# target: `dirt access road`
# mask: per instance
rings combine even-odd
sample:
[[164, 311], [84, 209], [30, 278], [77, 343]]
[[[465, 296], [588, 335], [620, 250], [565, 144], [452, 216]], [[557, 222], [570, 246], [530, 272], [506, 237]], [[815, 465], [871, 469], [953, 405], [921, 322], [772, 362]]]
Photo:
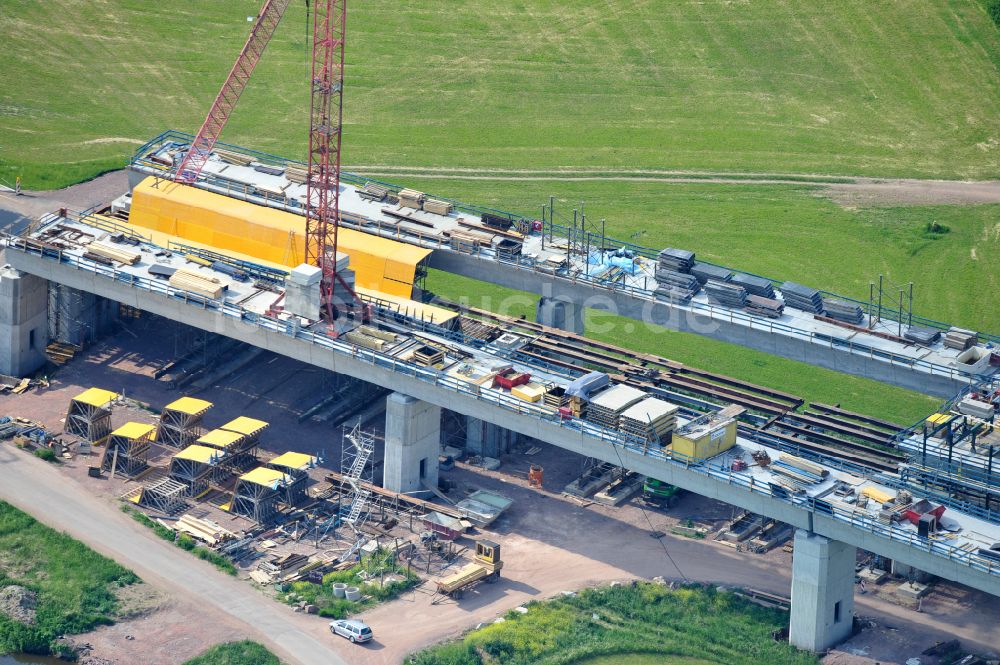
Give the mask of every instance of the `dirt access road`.
[[[332, 639], [324, 620], [317, 617], [293, 613], [287, 608], [264, 598], [249, 585], [224, 575], [184, 551], [157, 540], [150, 531], [90, 493], [56, 469], [7, 445], [0, 447], [0, 498], [31, 514], [51, 527], [65, 532], [134, 571], [145, 581], [173, 596], [192, 600], [207, 611], [218, 611], [229, 615], [244, 624], [245, 635], [268, 645], [286, 662], [304, 665], [346, 665], [350, 662], [334, 649], [346, 647]], [[368, 648], [375, 650], [380, 646], [376, 644]], [[134, 647], [141, 650], [141, 641]]]

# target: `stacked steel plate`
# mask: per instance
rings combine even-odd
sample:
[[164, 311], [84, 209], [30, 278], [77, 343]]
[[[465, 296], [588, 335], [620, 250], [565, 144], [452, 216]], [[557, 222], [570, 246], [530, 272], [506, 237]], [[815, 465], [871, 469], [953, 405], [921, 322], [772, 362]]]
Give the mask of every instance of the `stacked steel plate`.
[[903, 336], [906, 339], [921, 345], [929, 346], [937, 342], [941, 334], [939, 330], [929, 328], [914, 326], [909, 326]]
[[705, 285], [705, 290], [709, 298], [710, 302], [734, 308], [742, 308], [746, 306], [747, 302], [747, 293], [746, 289], [738, 285], [720, 281], [710, 280]]
[[695, 262], [689, 271], [704, 285], [708, 280], [714, 280], [722, 282], [728, 282], [732, 278], [733, 272], [725, 268], [701, 262]]
[[864, 313], [861, 307], [854, 303], [835, 299], [825, 298], [822, 302], [827, 316], [834, 319], [855, 325], [862, 325], [864, 321]]
[[591, 397], [587, 414], [587, 419], [609, 429], [618, 429], [620, 415], [631, 406], [647, 396], [644, 392], [634, 387], [621, 384], [616, 384]]
[[751, 295], [747, 297], [747, 303], [746, 308], [749, 313], [759, 316], [770, 318], [779, 318], [783, 313], [784, 304], [779, 300], [755, 295]]
[[690, 251], [672, 248], [666, 248], [659, 253], [658, 258], [658, 267], [662, 269], [685, 273], [690, 271], [695, 262], [695, 254]]
[[701, 289], [701, 284], [696, 277], [689, 274], [668, 269], [660, 268], [655, 271], [655, 277], [658, 287], [654, 293], [660, 299], [675, 302], [686, 302]]
[[772, 283], [768, 280], [760, 277], [739, 273], [735, 273], [730, 281], [745, 288], [749, 294], [770, 299], [775, 299], [775, 292]]
[[789, 281], [782, 284], [781, 289], [782, 297], [786, 306], [812, 313], [819, 314], [823, 312], [823, 300], [818, 290]]

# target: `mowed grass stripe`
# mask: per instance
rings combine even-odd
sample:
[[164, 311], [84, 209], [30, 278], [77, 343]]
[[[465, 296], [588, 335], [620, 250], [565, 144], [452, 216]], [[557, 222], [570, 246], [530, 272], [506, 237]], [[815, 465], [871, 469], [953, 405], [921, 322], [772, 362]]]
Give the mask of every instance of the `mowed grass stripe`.
[[[345, 146], [347, 160], [356, 163], [487, 168], [580, 166], [974, 178], [994, 177], [1000, 164], [1000, 32], [987, 17], [980, 0], [944, 0], [934, 3], [872, 3], [859, 0], [804, 5], [787, 0], [735, 3], [716, 0], [677, 3], [527, 0], [516, 5], [432, 0], [404, 5], [377, 0], [353, 7], [349, 21]], [[258, 0], [178, 1], [160, 5], [130, 0], [104, 2], [7, 0], [0, 21], [7, 59], [0, 78], [0, 178], [23, 172], [32, 187], [65, 184], [85, 167], [52, 168], [55, 164], [117, 165], [129, 154], [130, 144], [109, 138], [145, 139], [166, 127], [196, 130], [242, 43]], [[234, 118], [227, 139], [298, 158], [304, 154], [307, 62], [304, 7], [293, 2]]]

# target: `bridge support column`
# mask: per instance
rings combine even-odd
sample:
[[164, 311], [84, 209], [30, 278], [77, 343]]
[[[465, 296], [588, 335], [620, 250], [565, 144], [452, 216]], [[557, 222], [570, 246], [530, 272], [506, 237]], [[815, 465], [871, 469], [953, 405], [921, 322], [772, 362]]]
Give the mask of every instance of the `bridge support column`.
[[48, 341], [47, 318], [47, 304], [48, 282], [41, 278], [8, 267], [0, 268], [0, 373], [20, 377], [30, 374], [46, 363], [44, 352]]
[[815, 652], [821, 652], [849, 637], [852, 633], [856, 547], [799, 529], [795, 533], [792, 571], [790, 641], [793, 646]]
[[468, 452], [484, 456], [497, 458], [502, 454], [507, 453], [517, 442], [519, 435], [515, 432], [471, 416], [466, 416], [466, 438], [465, 447]]
[[582, 304], [564, 296], [552, 295], [550, 296], [541, 296], [536, 307], [536, 321], [547, 326], [579, 334], [584, 333], [584, 308]]
[[385, 451], [383, 485], [386, 489], [396, 492], [412, 492], [426, 489], [425, 485], [436, 488], [438, 481], [438, 460], [440, 453], [441, 413], [440, 407], [400, 393], [393, 393], [386, 398]]

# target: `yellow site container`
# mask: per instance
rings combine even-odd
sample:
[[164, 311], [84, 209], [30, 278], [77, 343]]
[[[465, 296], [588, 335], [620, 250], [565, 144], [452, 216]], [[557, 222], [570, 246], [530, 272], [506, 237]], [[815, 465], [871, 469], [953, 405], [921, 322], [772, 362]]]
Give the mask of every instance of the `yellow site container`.
[[927, 418], [927, 422], [936, 425], [946, 423], [954, 417], [949, 413], [936, 413]]
[[514, 386], [511, 390], [511, 395], [527, 402], [536, 402], [542, 399], [545, 392], [544, 386], [534, 382], [530, 382], [519, 386]]
[[702, 460], [713, 457], [733, 447], [736, 443], [737, 431], [737, 424], [735, 420], [729, 420], [700, 427], [686, 434], [681, 434], [674, 432], [670, 449], [679, 457], [683, 459]]
[[[147, 178], [134, 188], [129, 221], [133, 225], [171, 235], [220, 250], [240, 253], [261, 261], [294, 268], [305, 260], [305, 218], [299, 215], [242, 201], [187, 185], [161, 182], [155, 186], [153, 178]], [[417, 265], [430, 254], [430, 250], [346, 228], [340, 228], [338, 234], [338, 251], [348, 254], [357, 285], [403, 297], [411, 297]]]

